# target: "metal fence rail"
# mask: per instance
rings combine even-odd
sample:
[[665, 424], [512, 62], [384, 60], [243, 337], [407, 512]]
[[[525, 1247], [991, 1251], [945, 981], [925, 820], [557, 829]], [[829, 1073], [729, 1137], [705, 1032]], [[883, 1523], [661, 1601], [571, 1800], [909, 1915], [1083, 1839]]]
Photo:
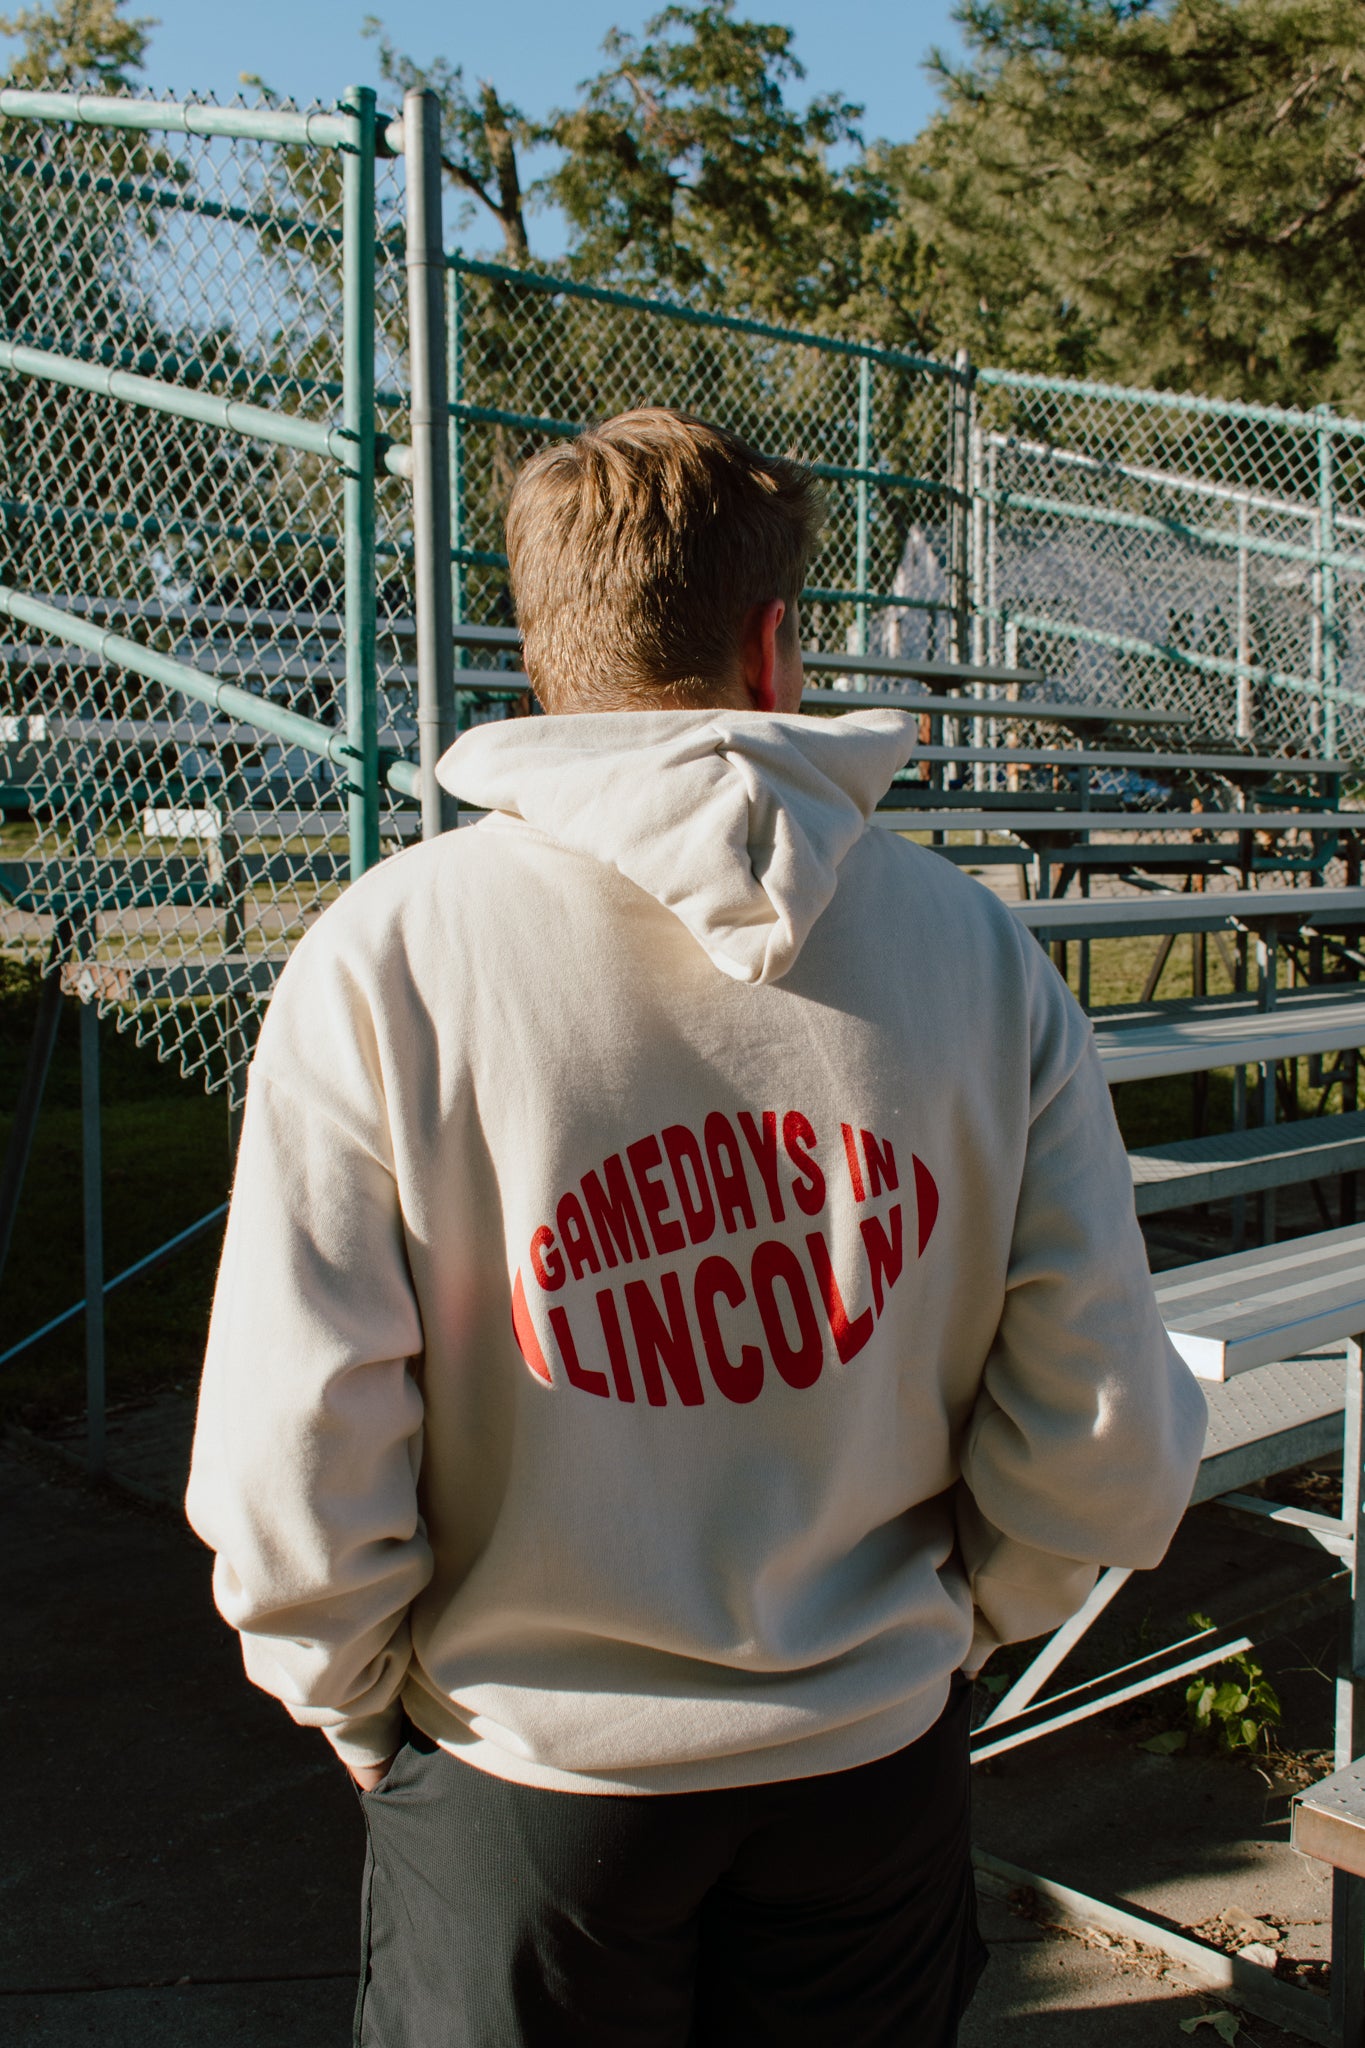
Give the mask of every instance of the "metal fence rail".
[[1321, 410], [1298, 412], [984, 370], [978, 372], [973, 487], [975, 506], [974, 616], [981, 651], [1044, 666], [1075, 694], [1190, 710], [1209, 734], [1231, 735], [1266, 752], [1321, 752], [1359, 761], [1365, 753], [1365, 424]]
[[0, 773], [24, 814], [6, 827], [0, 865], [8, 936], [62, 960], [89, 1000], [190, 1072], [238, 1097], [261, 1003], [291, 942], [340, 885], [378, 859], [389, 791], [406, 772], [381, 772], [381, 728], [390, 753], [406, 752], [410, 733], [413, 529], [404, 368], [408, 312], [400, 163], [377, 124], [374, 94], [357, 88], [335, 111], [185, 105], [56, 93], [0, 92], [4, 438], [0, 459]]
[[[361, 90], [336, 109], [249, 107], [0, 91], [0, 382], [7, 399], [0, 477], [0, 785], [13, 793], [0, 851], [0, 937], [72, 962], [90, 1000], [208, 1085], [238, 1095], [261, 1006], [294, 939], [345, 883], [418, 825], [397, 803], [420, 796], [427, 831], [450, 821], [430, 769], [442, 746], [499, 679], [520, 690], [515, 648], [476, 645], [479, 627], [512, 625], [501, 526], [515, 468], [531, 450], [632, 404], [678, 403], [812, 463], [825, 483], [831, 515], [804, 599], [806, 638], [843, 653], [1039, 669], [1045, 694], [1191, 712], [1197, 738], [1269, 751], [1365, 756], [1365, 425], [1352, 421], [952, 365], [444, 253], [437, 158], [413, 176], [420, 102], [390, 125]], [[1010, 697], [984, 683], [964, 706], [978, 744], [1049, 737], [1028, 723], [1028, 687]]]
[[515, 468], [531, 451], [611, 414], [645, 404], [679, 405], [729, 426], [763, 449], [798, 453], [824, 481], [830, 517], [804, 600], [807, 633], [831, 647], [947, 658], [967, 656], [969, 633], [968, 517], [969, 448], [965, 428], [969, 370], [859, 343], [712, 313], [465, 257], [450, 256], [448, 327], [456, 622], [511, 624], [501, 529]]

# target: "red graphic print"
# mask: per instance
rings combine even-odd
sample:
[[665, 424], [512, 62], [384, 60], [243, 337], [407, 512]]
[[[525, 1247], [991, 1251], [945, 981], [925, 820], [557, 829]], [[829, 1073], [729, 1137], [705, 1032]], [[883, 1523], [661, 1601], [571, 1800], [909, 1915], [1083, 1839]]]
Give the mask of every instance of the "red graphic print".
[[[521, 1266], [515, 1271], [511, 1305], [514, 1336], [524, 1361], [540, 1384], [626, 1405], [689, 1409], [720, 1400], [738, 1406], [815, 1386], [826, 1370], [859, 1369], [904, 1270], [906, 1229], [895, 1148], [890, 1139], [848, 1119], [825, 1129], [826, 1144], [803, 1111], [710, 1111], [697, 1130], [679, 1122], [636, 1138], [559, 1192], [549, 1220], [530, 1231], [527, 1261], [536, 1289], [529, 1301]], [[915, 1258], [923, 1258], [939, 1218], [940, 1189], [925, 1160], [910, 1152], [915, 1204]], [[719, 1232], [731, 1255], [695, 1250], [715, 1243]], [[827, 1179], [827, 1166], [842, 1153], [842, 1169]], [[759, 1239], [765, 1227], [793, 1232]]]
[[521, 1273], [518, 1268], [515, 1280], [512, 1299], [512, 1321], [514, 1333], [523, 1358], [533, 1373], [547, 1384], [552, 1384], [552, 1377], [527, 1307], [525, 1291]]
[[920, 1157], [911, 1155], [915, 1182], [918, 1220], [918, 1255], [922, 1256], [931, 1236], [939, 1211], [939, 1190], [931, 1173]]
[[861, 1220], [860, 1230], [868, 1260], [873, 1298], [873, 1314], [880, 1318], [885, 1294], [899, 1279], [903, 1263], [902, 1207], [898, 1204], [890, 1211], [889, 1220], [891, 1228], [889, 1238], [880, 1219], [874, 1215]]
[[738, 1272], [728, 1260], [718, 1255], [705, 1258], [697, 1273], [694, 1292], [695, 1307], [709, 1369], [720, 1391], [732, 1402], [744, 1405], [756, 1398], [762, 1387], [764, 1372], [764, 1353], [754, 1344], [743, 1344], [737, 1361], [729, 1356], [721, 1333], [716, 1301], [722, 1297], [732, 1309], [742, 1306], [748, 1293]]
[[850, 1319], [839, 1288], [828, 1246], [822, 1233], [816, 1232], [807, 1236], [805, 1242], [822, 1298], [840, 1362], [847, 1364], [860, 1352], [871, 1336], [874, 1325], [874, 1311], [868, 1308], [854, 1320]]
[[[819, 1376], [823, 1362], [823, 1341], [803, 1268], [795, 1252], [781, 1241], [771, 1240], [761, 1244], [755, 1254], [750, 1275], [763, 1329], [774, 1365], [787, 1384], [798, 1389], [810, 1386]], [[791, 1341], [788, 1325], [793, 1318], [797, 1337]]]
[[625, 1290], [626, 1309], [636, 1343], [647, 1402], [653, 1406], [664, 1406], [668, 1399], [659, 1368], [662, 1364], [684, 1406], [700, 1405], [704, 1398], [678, 1274], [666, 1271], [660, 1281], [664, 1304], [662, 1313], [647, 1282], [637, 1280], [627, 1283]]

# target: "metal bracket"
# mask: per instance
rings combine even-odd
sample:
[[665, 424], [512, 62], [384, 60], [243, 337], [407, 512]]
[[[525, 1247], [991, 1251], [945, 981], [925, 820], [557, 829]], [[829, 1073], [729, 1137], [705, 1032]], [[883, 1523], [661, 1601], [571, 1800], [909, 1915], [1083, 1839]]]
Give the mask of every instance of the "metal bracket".
[[1354, 1534], [1340, 1519], [1290, 1507], [1268, 1500], [1234, 1492], [1216, 1497], [1211, 1504], [1236, 1515], [1253, 1517], [1287, 1540], [1325, 1551], [1343, 1560], [1350, 1559], [1354, 1550]]
[[1013, 1716], [1009, 1723], [978, 1730], [971, 1740], [972, 1761], [980, 1762], [1151, 1692], [1251, 1648], [1280, 1629], [1296, 1628], [1346, 1602], [1353, 1582], [1351, 1570], [1344, 1565], [1309, 1591], [1299, 1589], [1236, 1621], [1201, 1632], [1038, 1703]]

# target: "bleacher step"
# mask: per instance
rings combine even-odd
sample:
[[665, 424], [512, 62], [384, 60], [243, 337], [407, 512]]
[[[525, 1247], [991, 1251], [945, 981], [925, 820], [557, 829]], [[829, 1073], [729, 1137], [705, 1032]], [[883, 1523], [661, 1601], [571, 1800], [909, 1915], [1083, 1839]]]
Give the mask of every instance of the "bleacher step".
[[1365, 1169], [1365, 1111], [1354, 1111], [1139, 1148], [1129, 1153], [1137, 1213], [1141, 1216], [1189, 1205]]

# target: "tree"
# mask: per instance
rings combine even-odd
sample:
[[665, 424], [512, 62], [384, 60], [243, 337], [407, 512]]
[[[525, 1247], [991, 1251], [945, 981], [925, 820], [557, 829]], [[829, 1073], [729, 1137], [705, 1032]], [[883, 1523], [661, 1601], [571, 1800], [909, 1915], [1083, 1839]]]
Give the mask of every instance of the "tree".
[[520, 267], [530, 259], [523, 194], [517, 151], [543, 139], [544, 132], [500, 96], [492, 84], [482, 80], [473, 99], [464, 85], [463, 68], [440, 57], [424, 68], [399, 51], [377, 18], [367, 17], [361, 33], [378, 38], [381, 76], [400, 93], [423, 88], [434, 90], [441, 101], [444, 167], [449, 180], [466, 201], [466, 219], [476, 202], [498, 222], [503, 238], [505, 261]]
[[939, 348], [967, 344], [980, 359], [1275, 402], [1365, 404], [1365, 313], [1356, 284], [1365, 250], [1365, 84], [1359, 0], [966, 0], [960, 14], [971, 48], [960, 69], [939, 61], [945, 109], [916, 142], [886, 153], [882, 167], [899, 203], [875, 241], [912, 231], [919, 275], [928, 281]]
[[[734, 0], [709, 0], [698, 6], [671, 5], [647, 23], [643, 41], [614, 29], [605, 41], [606, 68], [583, 86], [580, 105], [552, 116], [547, 130], [564, 154], [560, 166], [544, 183], [571, 223], [571, 263], [578, 274], [638, 282], [780, 320], [821, 320], [842, 306], [859, 284], [859, 246], [879, 214], [881, 188], [861, 170], [860, 108], [836, 94], [818, 95], [802, 109], [788, 106], [785, 89], [804, 78], [788, 27], [736, 19]], [[843, 147], [853, 152], [853, 165], [837, 169], [830, 158]]]
[[11, 87], [51, 90], [85, 89], [106, 92], [127, 91], [143, 63], [151, 29], [157, 25], [152, 17], [128, 18], [122, 12], [123, 0], [59, 0], [51, 9], [27, 8], [12, 16], [0, 16], [0, 35], [19, 39], [21, 45], [3, 80]]
[[[442, 97], [447, 176], [456, 190], [500, 224], [506, 260], [518, 266], [529, 260], [526, 205], [551, 201], [566, 214], [570, 230], [569, 271], [588, 280], [669, 291], [701, 303], [787, 322], [830, 325], [863, 288], [861, 248], [892, 205], [888, 186], [864, 158], [857, 124], [862, 110], [836, 93], [816, 96], [802, 108], [788, 105], [787, 91], [805, 77], [788, 27], [736, 18], [735, 0], [704, 0], [698, 5], [671, 5], [647, 22], [641, 39], [614, 29], [604, 41], [604, 69], [581, 85], [578, 103], [534, 123], [485, 80], [471, 95], [459, 67], [439, 59], [424, 68], [400, 53], [377, 21], [382, 75], [398, 90], [430, 85]], [[517, 153], [539, 144], [552, 144], [560, 154], [556, 168], [525, 191]]]

